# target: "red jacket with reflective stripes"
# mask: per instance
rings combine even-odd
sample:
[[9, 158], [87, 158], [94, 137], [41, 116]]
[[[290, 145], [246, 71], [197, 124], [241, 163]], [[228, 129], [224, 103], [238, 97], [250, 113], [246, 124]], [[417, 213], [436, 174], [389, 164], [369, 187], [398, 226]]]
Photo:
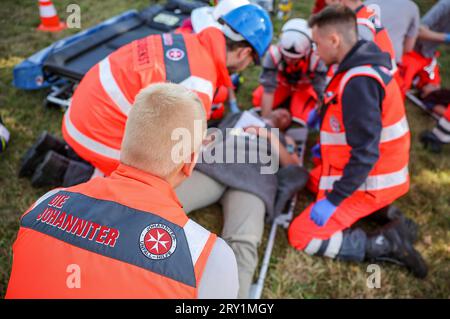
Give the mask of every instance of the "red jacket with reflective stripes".
[[391, 57], [391, 61], [393, 64], [393, 71], [395, 72], [397, 68], [395, 60], [395, 51], [390, 38], [386, 29], [382, 26], [378, 16], [377, 16], [376, 12], [364, 5], [362, 5], [356, 9], [357, 23], [365, 26], [371, 30], [373, 34], [373, 41], [377, 44], [381, 51], [389, 53]]
[[226, 56], [225, 37], [217, 28], [208, 28], [198, 34], [174, 34], [152, 35], [135, 41], [117, 50], [93, 67], [84, 77], [75, 91], [69, 108], [64, 117], [62, 127], [63, 137], [78, 155], [108, 175], [118, 166], [122, 139], [128, 114], [136, 96], [141, 89], [153, 83], [169, 81], [180, 84], [196, 92], [202, 101], [209, 117], [213, 97], [217, 87], [224, 85], [228, 87], [232, 86], [226, 65]]
[[13, 263], [6, 298], [197, 298], [199, 284], [208, 259], [217, 237], [188, 218], [177, 200], [174, 192], [166, 181], [131, 167], [121, 164], [109, 178], [97, 178], [71, 188], [53, 190], [42, 197], [22, 216], [20, 229], [13, 247]]
[[319, 198], [323, 197], [333, 189], [333, 184], [343, 176], [344, 170], [351, 156], [352, 149], [348, 144], [346, 138], [346, 129], [344, 123], [342, 98], [347, 82], [355, 77], [363, 76], [372, 78], [379, 82], [385, 93], [381, 108], [381, 116], [382, 128], [379, 147], [379, 158], [370, 172], [366, 180], [350, 198], [357, 200], [366, 200], [389, 203], [406, 193], [409, 188], [409, 181], [408, 168], [410, 141], [410, 134], [401, 93], [397, 83], [392, 78], [388, 70], [380, 67], [376, 69], [370, 65], [360, 65], [336, 74], [331, 80], [325, 92], [324, 99], [325, 111], [323, 115], [320, 133], [320, 138], [322, 161], [322, 172], [319, 184]]

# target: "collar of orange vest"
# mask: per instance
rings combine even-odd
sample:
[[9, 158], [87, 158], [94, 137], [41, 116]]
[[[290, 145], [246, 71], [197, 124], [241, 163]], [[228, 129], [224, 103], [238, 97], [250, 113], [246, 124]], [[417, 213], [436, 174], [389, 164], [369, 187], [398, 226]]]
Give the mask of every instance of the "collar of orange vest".
[[217, 87], [222, 86], [222, 85], [230, 88], [234, 86], [233, 85], [226, 65], [226, 44], [225, 37], [221, 31], [213, 27], [209, 27], [200, 32], [197, 36], [199, 40], [202, 45], [209, 53], [214, 62], [217, 71], [218, 77]]
[[147, 172], [138, 169], [121, 163], [117, 168], [111, 175], [111, 178], [121, 178], [131, 179], [136, 181], [141, 182], [154, 188], [174, 201], [178, 206], [182, 207], [181, 203], [180, 203], [172, 186], [165, 180], [159, 177]]

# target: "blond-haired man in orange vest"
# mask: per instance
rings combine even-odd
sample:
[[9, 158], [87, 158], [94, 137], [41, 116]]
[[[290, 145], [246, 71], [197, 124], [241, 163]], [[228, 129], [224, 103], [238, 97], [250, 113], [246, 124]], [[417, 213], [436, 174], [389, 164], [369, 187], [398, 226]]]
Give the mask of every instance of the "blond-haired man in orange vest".
[[53, 190], [42, 197], [22, 216], [20, 229], [13, 247], [13, 263], [6, 298], [236, 298], [238, 289], [237, 264], [231, 248], [222, 240], [187, 217], [176, 197], [173, 189], [191, 175], [206, 129], [206, 115], [201, 102], [195, 94], [178, 84], [155, 84], [144, 89], [137, 95], [126, 126], [119, 166], [109, 177], [99, 177], [73, 187]]

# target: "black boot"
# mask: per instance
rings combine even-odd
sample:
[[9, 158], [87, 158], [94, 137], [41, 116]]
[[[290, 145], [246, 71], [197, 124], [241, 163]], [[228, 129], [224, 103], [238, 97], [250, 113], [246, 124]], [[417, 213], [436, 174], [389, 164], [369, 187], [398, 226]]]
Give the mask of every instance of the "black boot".
[[374, 234], [368, 237], [366, 243], [366, 250], [365, 259], [372, 261], [383, 261], [394, 263], [405, 267], [412, 272], [415, 277], [421, 278], [425, 278], [427, 274], [427, 266], [420, 253], [416, 251], [408, 238], [406, 227], [398, 218], [384, 226]]
[[389, 205], [371, 214], [364, 219], [374, 222], [379, 224], [384, 225], [394, 220], [399, 219], [405, 226], [407, 232], [407, 236], [409, 240], [413, 243], [417, 242], [418, 236], [418, 226], [412, 219], [405, 216], [400, 210], [400, 209], [393, 205]]
[[431, 152], [436, 153], [440, 153], [442, 150], [442, 146], [443, 144], [433, 132], [426, 130], [427, 131], [423, 131], [420, 135], [420, 140], [423, 145], [425, 149], [429, 149]]
[[69, 159], [59, 154], [54, 151], [49, 151], [45, 156], [44, 160], [37, 166], [35, 171], [31, 179], [32, 187], [57, 187], [63, 184], [65, 174], [67, 169], [69, 165]]
[[44, 131], [39, 137], [35, 143], [28, 150], [21, 160], [21, 166], [19, 172], [19, 177], [27, 177], [32, 176], [36, 168], [42, 161], [46, 155], [48, 151], [52, 150], [56, 152], [64, 155], [67, 149], [67, 145], [64, 141], [49, 134], [48, 132]]

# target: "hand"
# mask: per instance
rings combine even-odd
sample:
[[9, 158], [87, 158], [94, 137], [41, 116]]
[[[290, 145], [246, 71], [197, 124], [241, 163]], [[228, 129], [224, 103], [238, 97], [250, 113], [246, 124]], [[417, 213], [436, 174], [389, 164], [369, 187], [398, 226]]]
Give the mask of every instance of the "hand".
[[241, 111], [238, 105], [236, 100], [235, 99], [233, 100], [229, 100], [229, 105], [231, 113], [237, 113]]
[[313, 222], [317, 225], [321, 227], [325, 225], [336, 210], [337, 206], [333, 205], [329, 200], [325, 198], [316, 202], [313, 206], [310, 213], [310, 217]]
[[309, 112], [307, 122], [308, 127], [313, 128], [319, 128], [319, 124], [320, 118], [319, 113], [317, 108], [314, 108]]
[[444, 41], [446, 44], [450, 44], [450, 33], [447, 33], [445, 36]]
[[315, 158], [321, 159], [321, 147], [320, 143], [316, 143], [311, 149], [312, 157]]

